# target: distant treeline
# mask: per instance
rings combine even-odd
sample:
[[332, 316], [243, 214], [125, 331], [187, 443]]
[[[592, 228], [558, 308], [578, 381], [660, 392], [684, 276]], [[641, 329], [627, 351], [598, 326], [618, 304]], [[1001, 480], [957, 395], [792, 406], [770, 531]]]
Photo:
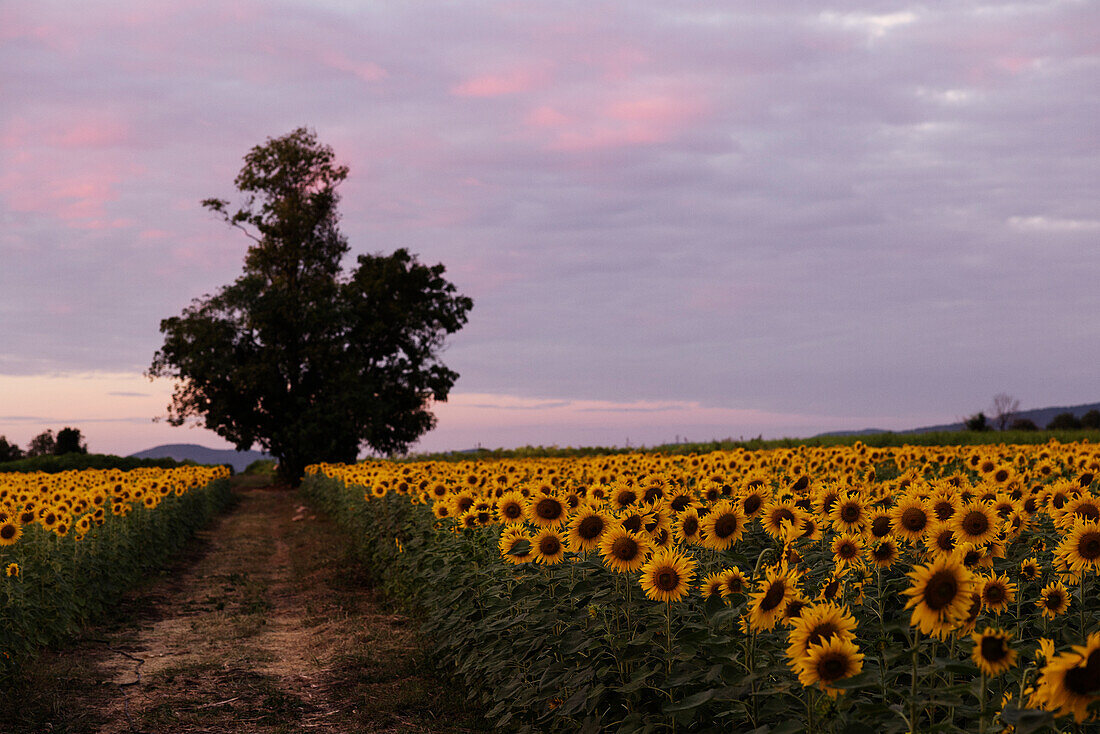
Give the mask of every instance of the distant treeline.
[[760, 437], [748, 440], [723, 439], [704, 442], [667, 444], [650, 447], [535, 447], [529, 446], [513, 449], [482, 449], [467, 451], [409, 455], [405, 460], [414, 461], [453, 461], [541, 457], [546, 458], [620, 454], [634, 452], [672, 454], [686, 454], [743, 449], [753, 450], [798, 447], [849, 446], [859, 442], [871, 447], [880, 447], [910, 445], [917, 446], [943, 446], [1004, 444], [1041, 444], [1054, 439], [1063, 443], [1086, 441], [1100, 443], [1100, 430], [1084, 429], [1064, 430], [964, 431], [916, 433], [898, 433], [888, 432], [840, 436], [822, 436], [807, 438], [764, 439]]
[[192, 461], [178, 462], [169, 458], [143, 459], [104, 454], [69, 453], [61, 455], [47, 455], [31, 457], [10, 461], [0, 462], [0, 472], [40, 472], [55, 473], [72, 470], [95, 469], [113, 469], [130, 470], [142, 467], [172, 468], [185, 465], [196, 465]]

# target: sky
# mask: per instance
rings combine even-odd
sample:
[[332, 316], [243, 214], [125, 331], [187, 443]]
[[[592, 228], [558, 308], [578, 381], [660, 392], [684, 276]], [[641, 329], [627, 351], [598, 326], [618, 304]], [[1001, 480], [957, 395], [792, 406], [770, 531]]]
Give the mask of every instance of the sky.
[[173, 428], [163, 421], [172, 385], [142, 376], [162, 342], [158, 322], [238, 277], [249, 241], [199, 205], [204, 198], [236, 199], [233, 181], [249, 148], [307, 125], [351, 171], [341, 191], [342, 228], [355, 254], [408, 248], [426, 263], [442, 262], [458, 290], [475, 301], [467, 326], [449, 339], [442, 360], [461, 376], [416, 451], [526, 445], [647, 445], [686, 439], [793, 436], [870, 427], [899, 429], [953, 421], [989, 406], [994, 393], [1008, 392], [1026, 408], [1100, 401], [1100, 3], [1084, 0], [1009, 2], [598, 2], [437, 2], [154, 0], [94, 3], [0, 0], [0, 434], [22, 445], [45, 428], [80, 427], [94, 452], [131, 453], [162, 443], [227, 444], [207, 429]]

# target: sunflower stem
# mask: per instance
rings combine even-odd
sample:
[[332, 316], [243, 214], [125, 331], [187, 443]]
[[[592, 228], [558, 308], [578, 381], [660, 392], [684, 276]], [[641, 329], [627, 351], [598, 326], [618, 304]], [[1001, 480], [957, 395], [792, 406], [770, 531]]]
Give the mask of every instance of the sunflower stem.
[[912, 668], [909, 703], [910, 723], [911, 732], [915, 734], [917, 730], [917, 705], [916, 700], [917, 690], [920, 636], [920, 629], [915, 627], [913, 633]]
[[985, 734], [986, 728], [986, 696], [987, 679], [983, 670], [980, 676], [980, 699], [979, 722], [979, 734]]

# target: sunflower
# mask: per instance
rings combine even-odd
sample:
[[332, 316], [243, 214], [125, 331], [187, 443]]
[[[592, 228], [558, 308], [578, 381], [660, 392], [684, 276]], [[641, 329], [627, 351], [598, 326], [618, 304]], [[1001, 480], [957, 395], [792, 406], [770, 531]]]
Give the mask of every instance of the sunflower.
[[617, 511], [630, 506], [639, 500], [639, 494], [636, 488], [620, 481], [615, 484], [610, 495], [610, 499], [613, 506]]
[[617, 572], [633, 572], [639, 570], [644, 564], [649, 553], [651, 546], [649, 539], [645, 535], [633, 533], [620, 526], [611, 529], [604, 533], [599, 545], [599, 550], [606, 566], [611, 570]]
[[745, 518], [738, 506], [728, 500], [723, 500], [714, 505], [706, 516], [701, 519], [702, 545], [707, 548], [720, 551], [726, 550], [741, 539], [745, 529]]
[[1089, 711], [1089, 706], [1100, 699], [1100, 633], [1089, 634], [1086, 645], [1073, 647], [1072, 652], [1064, 653], [1048, 659], [1038, 679], [1034, 699], [1044, 709], [1054, 711], [1059, 716], [1072, 714], [1076, 722], [1081, 723], [1095, 718], [1096, 714]]
[[14, 519], [8, 519], [0, 525], [0, 546], [12, 545], [18, 541], [22, 535], [22, 529], [20, 524]]
[[475, 503], [475, 498], [470, 492], [465, 491], [450, 497], [450, 516], [458, 517], [469, 510]]
[[869, 518], [869, 513], [865, 501], [858, 492], [850, 491], [840, 495], [830, 513], [830, 518], [835, 531], [843, 533], [860, 533]]
[[1031, 581], [1037, 580], [1040, 576], [1041, 572], [1041, 567], [1036, 558], [1033, 556], [1021, 562], [1020, 569], [1020, 574], [1022, 578]]
[[508, 524], [515, 524], [523, 522], [525, 513], [525, 503], [523, 495], [515, 491], [504, 493], [496, 503], [496, 513], [501, 523]]
[[507, 561], [514, 564], [524, 563], [533, 560], [535, 556], [533, 540], [523, 529], [517, 526], [509, 526], [504, 530], [498, 543], [498, 547], [502, 558]]
[[958, 510], [960, 506], [956, 491], [952, 488], [948, 486], [940, 486], [932, 492], [928, 499], [928, 507], [938, 522], [945, 522], [951, 518]]
[[690, 555], [685, 554], [674, 548], [659, 549], [643, 566], [641, 572], [640, 584], [647, 597], [654, 601], [670, 603], [682, 600], [688, 593], [694, 577], [696, 562]]
[[1056, 525], [1064, 531], [1072, 528], [1074, 524], [1081, 521], [1090, 522], [1100, 522], [1100, 502], [1088, 492], [1069, 501], [1054, 518]]
[[568, 519], [568, 509], [564, 502], [543, 488], [528, 500], [526, 511], [528, 520], [533, 524], [541, 528], [553, 528], [561, 526]]
[[903, 593], [910, 597], [904, 608], [913, 608], [910, 625], [919, 627], [922, 632], [944, 639], [965, 615], [970, 601], [970, 595], [975, 585], [972, 573], [954, 557], [939, 557], [929, 564], [916, 568], [908, 574], [913, 583]]
[[855, 640], [856, 621], [846, 607], [830, 602], [818, 602], [803, 609], [799, 617], [791, 622], [792, 628], [788, 636], [787, 654], [792, 668], [796, 668], [798, 661], [803, 659], [808, 652], [810, 646], [821, 644], [835, 636], [844, 639]]
[[697, 544], [701, 542], [702, 536], [701, 534], [702, 530], [701, 520], [695, 507], [690, 507], [678, 514], [676, 520], [672, 523], [673, 534], [675, 539], [682, 544]]
[[1043, 616], [1049, 619], [1053, 619], [1058, 616], [1065, 613], [1070, 608], [1070, 596], [1067, 588], [1060, 582], [1053, 582], [1044, 587], [1040, 593], [1040, 598], [1035, 605], [1040, 609]]
[[1016, 600], [1017, 585], [1009, 581], [1007, 576], [995, 574], [988, 577], [981, 578], [981, 588], [980, 593], [982, 600], [983, 607], [998, 615], [1007, 609], [1009, 604]]
[[700, 585], [699, 590], [704, 599], [722, 595], [722, 572], [716, 572], [706, 575]]
[[802, 518], [806, 516], [805, 512], [796, 506], [791, 499], [777, 499], [770, 502], [763, 510], [761, 521], [764, 530], [773, 538], [780, 539], [785, 534], [784, 523], [796, 528], [800, 527]]
[[747, 580], [742, 571], [736, 565], [717, 574], [721, 583], [720, 592], [723, 598], [729, 598], [736, 594], [743, 593], [748, 584]]
[[1008, 644], [1013, 635], [998, 628], [988, 628], [980, 632], [975, 632], [970, 636], [974, 642], [974, 648], [970, 657], [984, 674], [989, 677], [995, 677], [1007, 671], [1016, 665], [1016, 653]]
[[920, 498], [913, 496], [907, 496], [892, 508], [889, 513], [893, 532], [899, 537], [914, 542], [920, 540], [929, 526], [934, 516], [930, 514], [926, 503]]
[[891, 534], [892, 528], [892, 523], [889, 511], [883, 508], [880, 507], [872, 509], [868, 526], [871, 536], [878, 539], [887, 537]]
[[597, 549], [601, 538], [610, 526], [610, 519], [601, 511], [583, 504], [570, 522], [568, 536], [569, 547], [573, 550], [586, 553]]
[[956, 549], [956, 542], [954, 533], [949, 523], [942, 522], [930, 527], [925, 535], [924, 542], [926, 548], [935, 556], [944, 556], [953, 554]]
[[884, 569], [891, 567], [899, 556], [899, 551], [897, 543], [893, 538], [887, 537], [878, 542], [872, 549], [870, 555], [871, 561], [877, 568]]
[[544, 528], [534, 536], [532, 541], [535, 552], [535, 561], [547, 565], [553, 565], [563, 561], [566, 549], [565, 540], [559, 532], [552, 528]]
[[1078, 522], [1055, 551], [1055, 555], [1063, 559], [1073, 573], [1080, 574], [1088, 570], [1096, 571], [1100, 566], [1100, 524], [1093, 522]]
[[770, 566], [765, 573], [765, 578], [759, 590], [751, 594], [750, 603], [749, 624], [752, 630], [757, 631], [770, 630], [774, 628], [786, 606], [796, 593], [796, 576], [788, 570]]
[[859, 535], [841, 534], [834, 539], [831, 547], [835, 565], [840, 568], [860, 565], [864, 546], [863, 538]]
[[952, 517], [949, 522], [958, 543], [970, 543], [976, 546], [985, 544], [996, 537], [1001, 524], [990, 505], [980, 501], [972, 501], [963, 506], [961, 510]]
[[805, 688], [819, 683], [821, 687], [830, 697], [836, 697], [842, 690], [830, 687], [831, 683], [856, 675], [862, 671], [864, 657], [852, 640], [833, 636], [826, 641], [820, 644], [810, 646], [807, 652], [798, 662], [797, 669], [799, 680]]
[[5, 571], [7, 577], [12, 578], [10, 577], [21, 578], [21, 571], [20, 567], [18, 563], [12, 562], [7, 565]]
[[761, 484], [743, 488], [739, 493], [737, 497], [737, 501], [745, 517], [750, 519], [756, 517], [768, 503], [771, 499], [771, 494], [770, 490]]

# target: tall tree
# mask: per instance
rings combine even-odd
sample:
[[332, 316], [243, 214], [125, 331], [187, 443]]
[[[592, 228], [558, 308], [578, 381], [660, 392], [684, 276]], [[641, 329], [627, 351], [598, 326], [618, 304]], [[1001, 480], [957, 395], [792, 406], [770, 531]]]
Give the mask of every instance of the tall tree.
[[350, 249], [338, 226], [336, 187], [348, 176], [347, 167], [336, 164], [333, 149], [319, 143], [314, 132], [301, 128], [250, 150], [235, 183], [245, 200], [235, 212], [224, 199], [206, 199], [203, 204], [251, 238], [241, 277], [215, 294], [195, 300], [181, 315], [161, 321], [164, 343], [154, 356], [148, 375], [177, 380], [168, 419], [174, 426], [196, 419], [243, 450], [257, 444], [278, 458], [281, 478], [297, 484], [307, 464], [322, 461], [354, 461], [363, 446], [384, 454], [401, 453], [436, 422], [429, 408], [430, 400], [445, 400], [458, 375], [437, 358], [445, 337], [463, 327], [473, 303], [444, 278], [444, 266], [425, 266], [407, 251], [359, 256], [353, 272], [343, 274], [340, 261]]

